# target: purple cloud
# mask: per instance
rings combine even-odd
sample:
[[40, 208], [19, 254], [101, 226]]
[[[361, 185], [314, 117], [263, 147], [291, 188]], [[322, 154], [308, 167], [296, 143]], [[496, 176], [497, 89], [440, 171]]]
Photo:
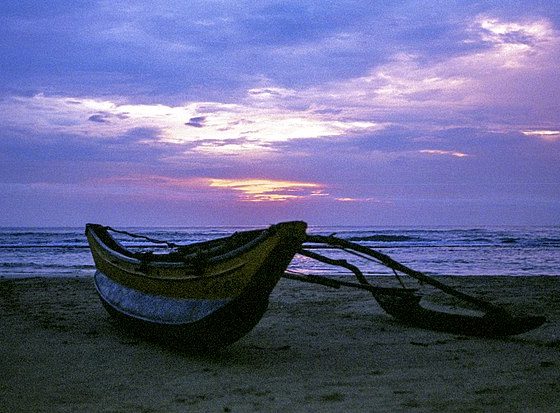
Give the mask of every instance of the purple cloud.
[[[293, 217], [317, 223], [518, 223], [555, 223], [560, 213], [560, 111], [560, 19], [555, 2], [522, 3], [507, 0], [493, 5], [478, 1], [459, 7], [453, 2], [436, 7], [412, 2], [342, 1], [327, 5], [317, 0], [274, 2], [218, 2], [210, 8], [203, 2], [193, 2], [187, 9], [165, 0], [152, 3], [120, 1], [107, 8], [94, 1], [60, 2], [30, 7], [28, 1], [0, 3], [0, 130], [0, 178], [2, 210], [20, 210], [21, 222], [33, 225], [33, 217], [54, 216], [63, 224], [81, 224], [88, 216], [105, 213], [130, 224], [253, 223]], [[272, 189], [268, 195], [285, 197], [273, 207], [266, 202], [239, 202], [240, 196], [267, 182], [296, 182], [302, 187]], [[16, 223], [5, 213], [0, 226]], [[201, 221], [187, 223], [187, 214]], [[200, 184], [213, 180], [222, 186]]]
[[206, 120], [206, 117], [204, 116], [198, 116], [196, 117], [192, 117], [185, 125], [194, 127], [199, 128], [205, 127], [204, 126]]

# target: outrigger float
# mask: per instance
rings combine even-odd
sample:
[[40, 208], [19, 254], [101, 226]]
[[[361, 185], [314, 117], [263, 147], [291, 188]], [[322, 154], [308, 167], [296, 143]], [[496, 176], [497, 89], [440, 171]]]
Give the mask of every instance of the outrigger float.
[[[493, 337], [521, 334], [536, 328], [545, 323], [545, 316], [515, 316], [501, 307], [482, 299], [457, 290], [424, 273], [412, 269], [373, 249], [338, 237], [308, 234], [306, 222], [294, 221], [277, 224], [265, 229], [237, 232], [227, 237], [185, 245], [170, 243], [96, 224], [86, 224], [86, 234], [97, 270], [94, 279], [97, 292], [106, 310], [125, 326], [147, 337], [175, 344], [189, 350], [208, 351], [229, 345], [244, 336], [259, 322], [267, 308], [270, 294], [281, 277], [337, 288], [346, 287], [369, 291], [382, 309], [398, 320], [411, 326], [462, 335]], [[423, 307], [418, 288], [407, 288], [403, 281], [404, 276], [430, 286], [464, 303], [460, 308], [475, 308], [482, 313], [474, 316], [468, 313], [442, 311]], [[399, 283], [396, 287], [373, 286], [360, 268], [346, 259], [334, 258], [319, 254], [319, 250], [335, 250], [363, 260], [372, 261], [390, 269]], [[291, 271], [287, 269], [296, 254], [349, 271], [355, 275], [357, 282]], [[135, 252], [120, 243], [110, 232], [125, 234], [129, 236], [167, 245], [170, 253]]]

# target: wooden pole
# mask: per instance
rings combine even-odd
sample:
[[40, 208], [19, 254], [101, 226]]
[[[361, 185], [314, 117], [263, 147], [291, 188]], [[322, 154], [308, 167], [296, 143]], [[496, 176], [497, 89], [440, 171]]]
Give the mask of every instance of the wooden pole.
[[457, 290], [430, 277], [421, 272], [412, 269], [394, 260], [387, 255], [356, 243], [332, 236], [312, 235], [308, 234], [306, 242], [319, 243], [338, 247], [342, 249], [346, 249], [353, 250], [376, 259], [382, 264], [390, 268], [405, 274], [422, 282], [433, 286], [448, 294], [461, 299], [487, 311], [503, 313], [503, 309], [491, 303], [476, 297], [467, 294]]

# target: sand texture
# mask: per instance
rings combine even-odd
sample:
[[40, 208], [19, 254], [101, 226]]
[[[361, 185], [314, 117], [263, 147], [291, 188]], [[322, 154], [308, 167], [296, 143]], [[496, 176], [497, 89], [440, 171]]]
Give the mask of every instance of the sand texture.
[[548, 316], [548, 322], [537, 330], [515, 337], [500, 339], [472, 338], [405, 327], [383, 312], [367, 292], [348, 289], [337, 290], [283, 279], [272, 295], [269, 309], [255, 330], [233, 345], [213, 355], [191, 355], [141, 340], [122, 331], [108, 317], [95, 294], [92, 278], [73, 278], [0, 280], [0, 412], [210, 412], [283, 411], [424, 412], [515, 411], [560, 412], [560, 277], [466, 277], [446, 280], [470, 293], [477, 293], [494, 301]]

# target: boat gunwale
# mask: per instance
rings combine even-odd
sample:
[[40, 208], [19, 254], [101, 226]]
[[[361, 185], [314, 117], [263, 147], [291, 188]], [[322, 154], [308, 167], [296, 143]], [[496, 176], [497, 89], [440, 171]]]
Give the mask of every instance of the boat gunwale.
[[[90, 233], [99, 247], [109, 255], [120, 261], [133, 265], [139, 265], [146, 264], [152, 267], [161, 268], [172, 268], [174, 269], [191, 267], [196, 268], [196, 262], [197, 254], [191, 254], [183, 256], [185, 261], [168, 261], [144, 260], [126, 255], [110, 247], [98, 234], [93, 226], [98, 224], [87, 224], [86, 231]], [[250, 250], [258, 244], [264, 241], [278, 232], [273, 229], [277, 226], [274, 225], [264, 229], [256, 237], [234, 249], [221, 254], [209, 257], [204, 257], [206, 263], [211, 264], [218, 264], [229, 259], [237, 257]], [[132, 255], [134, 253], [118, 242], [114, 237], [107, 233], [108, 236], [121, 248]], [[236, 234], [221, 238], [225, 242]], [[208, 242], [214, 242], [220, 239], [208, 240]], [[193, 244], [187, 244], [186, 246]], [[211, 250], [205, 251], [210, 252]]]

